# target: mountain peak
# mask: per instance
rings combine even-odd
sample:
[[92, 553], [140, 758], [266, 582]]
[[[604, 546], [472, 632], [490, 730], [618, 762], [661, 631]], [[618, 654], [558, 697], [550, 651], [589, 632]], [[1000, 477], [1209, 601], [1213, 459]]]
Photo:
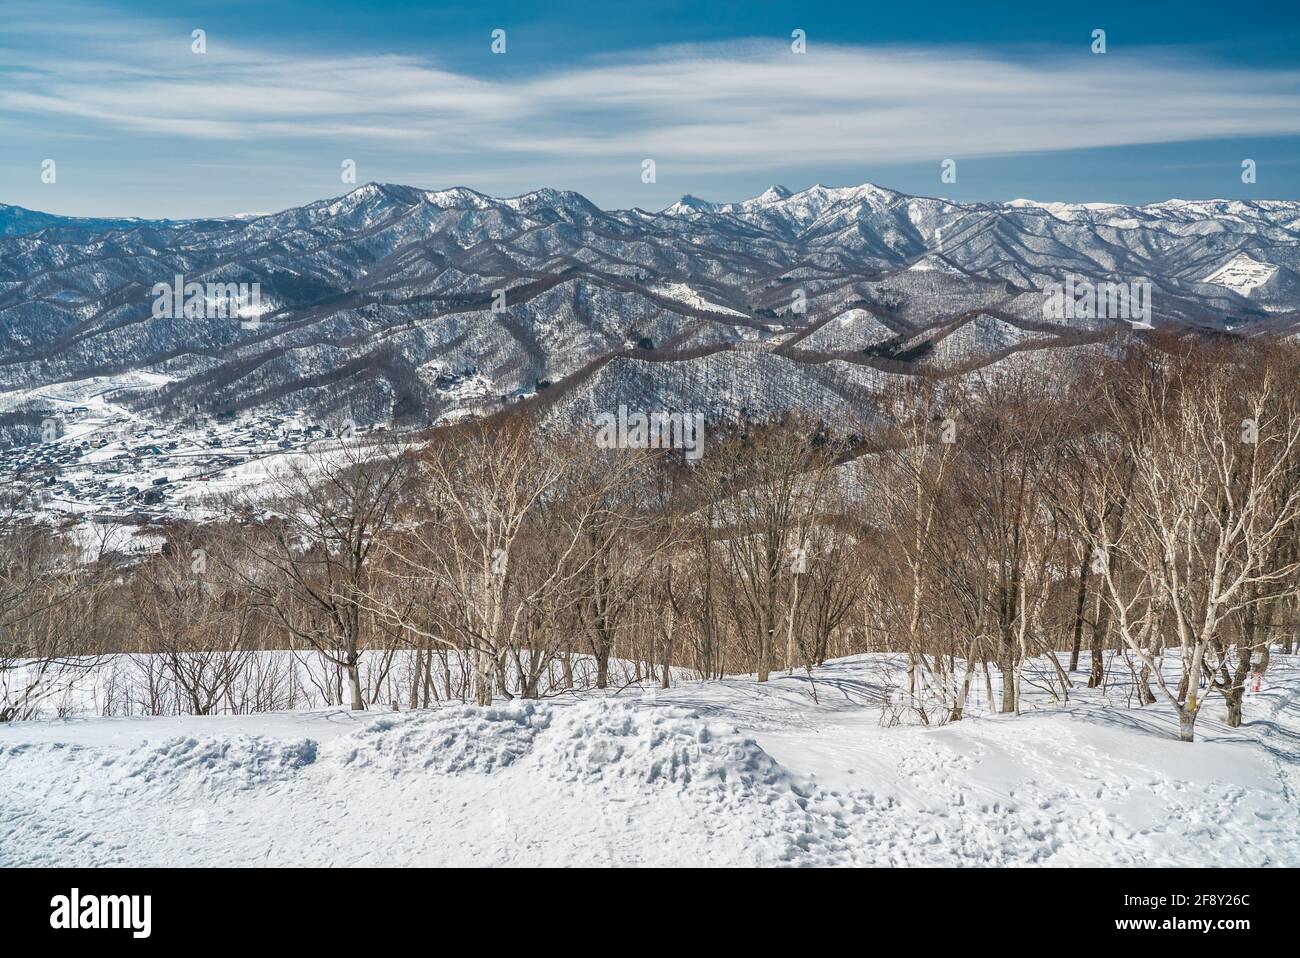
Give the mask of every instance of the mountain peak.
[[677, 202], [666, 208], [663, 212], [669, 215], [676, 215], [699, 212], [713, 212], [717, 210], [719, 205], [690, 194], [684, 194]]
[[793, 194], [790, 190], [784, 186], [776, 183], [754, 199], [756, 202], [767, 203], [778, 202], [788, 198]]
[[575, 209], [597, 214], [601, 211], [583, 195], [574, 191], [544, 187], [504, 200], [500, 202], [520, 207], [549, 206], [559, 208]]
[[432, 205], [442, 207], [453, 207], [466, 206], [474, 208], [484, 208], [492, 205], [493, 201], [491, 197], [476, 190], [467, 187], [460, 186], [431, 191], [424, 191], [423, 198]]

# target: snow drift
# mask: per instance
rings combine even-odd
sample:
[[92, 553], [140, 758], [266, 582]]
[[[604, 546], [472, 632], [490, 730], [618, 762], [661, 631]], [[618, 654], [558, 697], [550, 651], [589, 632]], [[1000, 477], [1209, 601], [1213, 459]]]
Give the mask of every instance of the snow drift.
[[1293, 865], [1300, 863], [1300, 710], [1296, 703], [1300, 660], [1276, 655], [1269, 686], [1250, 699], [1247, 726], [1233, 730], [1205, 718], [1204, 742], [1176, 742], [1176, 719], [1158, 707], [1128, 708], [1081, 691], [1068, 707], [1038, 701], [1026, 715], [973, 718], [942, 727], [881, 727], [877, 656], [859, 656], [761, 685], [748, 678], [682, 685], [670, 691], [393, 712], [326, 711], [239, 716], [64, 720], [20, 723], [0, 729], [0, 865], [312, 864], [667, 865], [863, 865], [1154, 864]]

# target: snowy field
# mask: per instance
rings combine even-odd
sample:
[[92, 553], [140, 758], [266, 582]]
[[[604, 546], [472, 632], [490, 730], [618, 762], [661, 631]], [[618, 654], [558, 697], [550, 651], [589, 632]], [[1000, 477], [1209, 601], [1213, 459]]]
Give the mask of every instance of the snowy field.
[[1051, 865], [1300, 866], [1300, 657], [1274, 656], [1262, 689], [1248, 694], [1243, 728], [1227, 729], [1217, 697], [1206, 703], [1193, 745], [1178, 742], [1176, 718], [1165, 706], [1129, 707], [1125, 690], [1074, 690], [1068, 706], [1031, 698], [1022, 716], [978, 716], [941, 727], [893, 726], [884, 720], [883, 656], [860, 656], [830, 663], [808, 675], [686, 683], [665, 692], [636, 689], [476, 707], [354, 713], [338, 709], [220, 717], [82, 718], [16, 723], [0, 728], [0, 865]]

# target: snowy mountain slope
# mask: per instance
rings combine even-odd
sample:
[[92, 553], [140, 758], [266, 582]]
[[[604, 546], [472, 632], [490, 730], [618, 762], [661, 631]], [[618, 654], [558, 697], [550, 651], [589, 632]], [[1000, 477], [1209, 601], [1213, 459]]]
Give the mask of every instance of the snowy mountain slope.
[[0, 728], [0, 865], [110, 865], [459, 864], [488, 865], [1183, 865], [1294, 866], [1300, 862], [1300, 697], [1300, 660], [1275, 654], [1262, 689], [1247, 695], [1245, 726], [1230, 730], [1206, 714], [1197, 744], [1178, 743], [1175, 717], [1163, 707], [1132, 708], [1121, 685], [1104, 703], [1097, 692], [1077, 687], [1065, 706], [1028, 693], [1025, 715], [984, 714], [985, 689], [977, 685], [967, 719], [946, 726], [890, 726], [891, 672], [902, 665], [886, 656], [858, 656], [762, 684], [743, 677], [651, 690], [400, 712], [325, 711], [238, 716], [68, 720], [16, 723]]
[[[265, 216], [170, 223], [114, 221], [98, 229], [42, 214], [22, 214], [35, 231], [0, 238], [0, 392], [139, 369], [166, 377], [170, 384], [142, 401], [150, 414], [164, 418], [247, 410], [343, 413], [358, 421], [424, 421], [494, 406], [557, 384], [633, 346], [665, 360], [714, 346], [745, 350], [766, 335], [792, 341], [860, 308], [903, 338], [974, 320], [981, 311], [1028, 325], [1043, 322], [1043, 288], [1068, 276], [1095, 281], [1152, 283], [1151, 324], [1288, 328], [1300, 317], [1300, 202], [1176, 201], [1133, 207], [1108, 204], [968, 203], [910, 196], [872, 185], [790, 191], [778, 186], [742, 203], [713, 203], [688, 197], [660, 212], [601, 210], [576, 193], [546, 189], [499, 199], [463, 187], [434, 191], [372, 182], [345, 195]], [[155, 316], [154, 284], [188, 282], [258, 284], [262, 305], [245, 307], [240, 319]], [[976, 323], [963, 334], [967, 363], [995, 362], [1008, 346], [1005, 328]], [[437, 384], [469, 376], [492, 385], [469, 405]], [[828, 340], [825, 334], [808, 337], [807, 350], [871, 350], [879, 342]], [[1062, 321], [1068, 332], [1103, 332], [1126, 324], [1106, 316]], [[1242, 281], [1231, 263], [1254, 263]], [[1051, 336], [1031, 348], [1055, 346]]]
[[881, 390], [890, 378], [899, 375], [865, 363], [839, 361], [799, 362], [759, 343], [747, 350], [718, 349], [703, 355], [671, 362], [622, 357], [610, 361], [576, 385], [546, 411], [550, 421], [582, 426], [592, 423], [598, 414], [625, 405], [628, 409], [703, 414], [710, 424], [733, 421], [736, 417], [760, 418], [775, 410], [797, 410], [826, 420], [850, 424], [869, 407], [868, 397]]

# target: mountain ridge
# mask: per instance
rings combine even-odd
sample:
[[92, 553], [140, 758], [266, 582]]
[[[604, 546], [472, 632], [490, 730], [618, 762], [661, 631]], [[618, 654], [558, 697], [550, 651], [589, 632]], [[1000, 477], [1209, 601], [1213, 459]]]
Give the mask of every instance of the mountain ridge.
[[[778, 185], [739, 203], [713, 203], [688, 196], [660, 211], [602, 210], [578, 192], [544, 188], [501, 199], [466, 187], [429, 190], [397, 184], [366, 183], [344, 194], [257, 217], [123, 222], [105, 231], [54, 223], [37, 232], [0, 237], [0, 413], [29, 408], [28, 395], [48, 383], [136, 370], [166, 384], [130, 399], [158, 417], [302, 406], [363, 421], [431, 421], [503, 408], [600, 366], [602, 395], [617, 396], [620, 369], [633, 377], [639, 397], [660, 372], [665, 403], [700, 403], [732, 415], [743, 402], [702, 382], [727, 364], [714, 353], [770, 352], [756, 374], [788, 379], [752, 393], [756, 414], [778, 413], [815, 383], [818, 396], [860, 397], [880, 375], [945, 375], [1137, 326], [1288, 332], [1300, 317], [1300, 203], [1282, 200], [1169, 200], [1143, 206], [1038, 202], [972, 203], [913, 196], [872, 184], [791, 191]], [[151, 289], [180, 275], [187, 282], [256, 285], [261, 295], [255, 319], [155, 316]], [[1149, 286], [1150, 317], [1084, 315], [1048, 322], [1044, 291], [1065, 281]]]
[[1170, 198], [1139, 204], [1104, 201], [1067, 201], [1027, 199], [960, 201], [922, 194], [906, 194], [868, 181], [831, 188], [820, 183], [795, 191], [775, 183], [759, 194], [739, 200], [713, 201], [687, 193], [659, 211], [646, 211], [638, 207], [600, 207], [580, 192], [543, 186], [517, 195], [500, 197], [463, 185], [434, 189], [370, 180], [342, 194], [273, 212], [245, 213], [212, 216], [175, 218], [77, 216], [51, 213], [11, 204], [0, 203], [0, 237], [24, 235], [53, 225], [98, 232], [141, 227], [173, 227], [205, 222], [250, 221], [314, 205], [337, 203], [353, 195], [398, 194], [420, 194], [430, 199], [473, 197], [491, 203], [509, 204], [531, 199], [572, 198], [591, 210], [612, 215], [640, 210], [651, 215], [671, 215], [676, 208], [686, 212], [734, 212], [766, 208], [808, 195], [827, 197], [832, 203], [873, 193], [896, 198], [930, 201], [955, 206], [1018, 209], [1039, 209], [1049, 212], [1171, 209], [1216, 206], [1275, 207], [1293, 209], [1300, 215], [1300, 200], [1270, 199], [1250, 200], [1209, 197], [1198, 199]]

